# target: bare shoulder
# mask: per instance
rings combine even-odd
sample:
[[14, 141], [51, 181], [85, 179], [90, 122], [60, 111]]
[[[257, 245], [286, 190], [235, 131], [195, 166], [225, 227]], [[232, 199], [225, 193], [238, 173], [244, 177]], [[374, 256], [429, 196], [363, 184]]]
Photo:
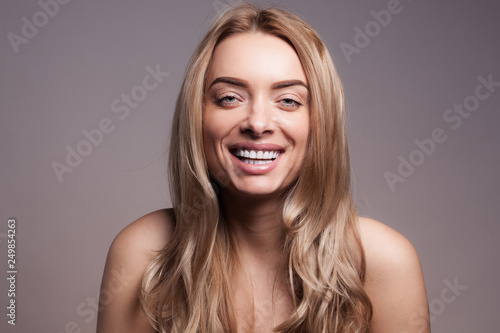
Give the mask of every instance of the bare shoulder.
[[174, 215], [172, 209], [161, 209], [145, 215], [126, 226], [115, 238], [111, 246], [112, 250], [118, 250], [128, 252], [135, 252], [138, 250], [145, 255], [154, 255], [159, 251], [165, 247], [169, 240], [173, 231], [174, 223]]
[[100, 296], [97, 332], [155, 332], [149, 324], [141, 309], [139, 297], [143, 275], [152, 259], [167, 245], [173, 232], [174, 224], [174, 218], [173, 211], [169, 209], [163, 209], [148, 214], [127, 225], [115, 238], [110, 246], [102, 279]]
[[174, 222], [173, 211], [170, 209], [162, 209], [150, 213], [141, 217], [128, 225], [116, 236], [111, 245], [108, 254], [107, 262], [113, 262], [118, 261], [121, 266], [127, 267], [131, 270], [139, 270], [143, 271], [147, 265], [167, 244], [172, 234]]
[[367, 218], [359, 217], [359, 224], [360, 237], [365, 251], [366, 261], [366, 273], [365, 288], [372, 302], [374, 313], [371, 332], [388, 332], [397, 331], [418, 332], [429, 332], [429, 328], [427, 298], [421, 263], [414, 247], [408, 239], [395, 230], [380, 222]]
[[418, 256], [413, 246], [407, 238], [395, 230], [380, 222], [375, 220], [363, 217], [359, 217], [359, 227], [361, 240], [366, 252], [367, 262], [370, 266], [372, 273], [376, 273], [383, 274], [385, 269], [392, 268], [391, 265], [402, 265], [406, 264], [415, 265], [418, 260]]

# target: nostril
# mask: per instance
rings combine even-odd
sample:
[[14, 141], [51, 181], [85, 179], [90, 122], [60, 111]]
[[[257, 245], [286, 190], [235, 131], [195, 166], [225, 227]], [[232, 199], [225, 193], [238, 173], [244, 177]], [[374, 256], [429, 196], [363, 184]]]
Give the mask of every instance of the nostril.
[[269, 126], [264, 126], [246, 125], [248, 126], [244, 126], [241, 128], [241, 132], [247, 134], [252, 137], [254, 138], [258, 138], [264, 135], [264, 134], [268, 134], [273, 133], [273, 129]]
[[261, 137], [264, 133], [273, 133], [273, 122], [269, 113], [268, 110], [260, 109], [254, 109], [248, 113], [247, 118], [242, 122], [241, 127], [242, 132], [247, 133], [255, 137]]

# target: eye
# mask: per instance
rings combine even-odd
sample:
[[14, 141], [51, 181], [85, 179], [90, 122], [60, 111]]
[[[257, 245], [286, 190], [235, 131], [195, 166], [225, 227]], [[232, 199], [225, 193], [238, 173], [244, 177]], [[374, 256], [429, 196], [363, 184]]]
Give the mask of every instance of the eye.
[[289, 110], [294, 110], [301, 106], [302, 106], [302, 104], [295, 100], [291, 98], [285, 98], [279, 101], [283, 107]]
[[227, 95], [220, 97], [217, 100], [216, 98], [216, 103], [221, 106], [231, 106], [235, 105], [238, 101], [238, 100], [237, 96], [233, 95]]

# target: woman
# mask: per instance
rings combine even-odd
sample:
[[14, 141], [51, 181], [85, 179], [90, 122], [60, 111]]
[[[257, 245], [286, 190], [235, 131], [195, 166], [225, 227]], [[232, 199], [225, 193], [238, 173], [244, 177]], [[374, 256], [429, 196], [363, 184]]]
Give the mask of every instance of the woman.
[[426, 292], [419, 260], [412, 245], [400, 234], [378, 222], [357, 216], [350, 192], [348, 150], [344, 128], [344, 105], [342, 87], [327, 49], [313, 29], [297, 16], [278, 9], [260, 10], [251, 4], [241, 4], [223, 13], [213, 24], [192, 58], [177, 103], [172, 130], [170, 157], [170, 180], [174, 209], [153, 212], [128, 225], [115, 239], [110, 249], [102, 282], [98, 332], [363, 332], [429, 332]]

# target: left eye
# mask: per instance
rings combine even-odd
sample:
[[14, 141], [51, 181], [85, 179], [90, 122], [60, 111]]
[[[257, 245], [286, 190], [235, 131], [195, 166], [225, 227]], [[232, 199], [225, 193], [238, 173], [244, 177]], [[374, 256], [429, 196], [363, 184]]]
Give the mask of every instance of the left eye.
[[237, 99], [233, 96], [227, 96], [222, 98], [218, 101], [233, 102]]
[[289, 98], [285, 98], [280, 101], [283, 106], [290, 109], [291, 108], [296, 108], [302, 105], [302, 104], [298, 102], [293, 99]]

